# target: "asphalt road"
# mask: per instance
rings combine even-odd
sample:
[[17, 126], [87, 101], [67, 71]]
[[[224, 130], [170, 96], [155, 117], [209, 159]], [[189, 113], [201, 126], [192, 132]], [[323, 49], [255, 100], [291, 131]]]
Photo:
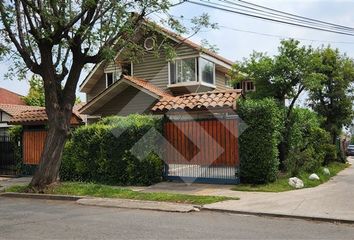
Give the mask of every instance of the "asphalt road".
[[185, 214], [148, 211], [81, 206], [71, 202], [0, 198], [0, 239], [110, 239], [337, 239], [354, 239], [354, 226], [348, 225], [339, 225], [328, 223], [321, 223], [299, 220], [281, 219], [208, 212], [189, 213]]

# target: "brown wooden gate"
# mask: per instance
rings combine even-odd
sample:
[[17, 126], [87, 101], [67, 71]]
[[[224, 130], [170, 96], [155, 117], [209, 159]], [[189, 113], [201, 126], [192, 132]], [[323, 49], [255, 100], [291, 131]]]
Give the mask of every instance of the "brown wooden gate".
[[25, 129], [23, 133], [23, 163], [25, 164], [34, 165], [38, 165], [44, 148], [45, 139], [47, 135], [47, 131], [43, 129], [39, 130], [31, 130]]
[[238, 179], [237, 174], [239, 165], [238, 142], [238, 119], [236, 117], [232, 118], [199, 120], [177, 121], [170, 121], [164, 124], [164, 133], [168, 143], [165, 149], [166, 150], [164, 160], [166, 164], [165, 174], [168, 179], [182, 179], [183, 181], [223, 183], [237, 183]]

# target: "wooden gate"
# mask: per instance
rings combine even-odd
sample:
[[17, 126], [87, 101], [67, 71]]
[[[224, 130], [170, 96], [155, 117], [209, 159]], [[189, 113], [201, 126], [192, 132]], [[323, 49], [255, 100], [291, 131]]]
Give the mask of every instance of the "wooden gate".
[[23, 133], [23, 162], [24, 164], [33, 165], [38, 165], [44, 148], [45, 139], [47, 135], [47, 131], [43, 129], [37, 130], [30, 130], [26, 129]]
[[167, 179], [199, 182], [222, 183], [230, 183], [234, 184], [239, 182], [238, 173], [239, 164], [238, 143], [238, 121], [236, 117], [231, 118], [181, 121], [170, 121], [164, 124], [164, 133], [168, 143], [165, 149], [166, 150], [164, 160], [166, 164], [165, 171], [165, 175]]

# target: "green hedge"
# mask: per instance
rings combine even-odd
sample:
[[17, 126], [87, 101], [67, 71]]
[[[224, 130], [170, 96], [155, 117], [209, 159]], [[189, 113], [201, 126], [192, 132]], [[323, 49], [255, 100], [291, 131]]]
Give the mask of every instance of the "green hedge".
[[[163, 164], [161, 159], [156, 154], [151, 151], [158, 140], [158, 136], [157, 131], [150, 131], [153, 133], [146, 135], [150, 129], [154, 128], [160, 132], [162, 120], [151, 116], [133, 115], [126, 117], [108, 117], [95, 124], [81, 127], [75, 130], [71, 138], [67, 143], [64, 151], [60, 175], [61, 180], [66, 181], [79, 181], [118, 185], [147, 185], [161, 181], [163, 170]], [[134, 156], [130, 149], [142, 138], [144, 141], [144, 148], [140, 150], [143, 155], [147, 157], [141, 159]]]
[[310, 172], [314, 172], [328, 161], [332, 161], [336, 159], [335, 152], [335, 146], [330, 144], [330, 134], [320, 127], [321, 121], [316, 113], [308, 109], [300, 108], [295, 108], [290, 118], [290, 125], [288, 142], [289, 152], [286, 162], [286, 168], [294, 177], [301, 171]]
[[265, 99], [261, 100], [242, 100], [238, 102], [238, 114], [243, 121], [247, 124], [247, 127], [243, 133], [239, 136], [240, 168], [240, 177], [242, 183], [265, 183], [275, 181], [277, 176], [279, 163], [278, 154], [278, 146], [280, 139], [280, 133], [282, 129], [282, 124], [281, 120], [282, 112], [274, 101], [270, 99]]

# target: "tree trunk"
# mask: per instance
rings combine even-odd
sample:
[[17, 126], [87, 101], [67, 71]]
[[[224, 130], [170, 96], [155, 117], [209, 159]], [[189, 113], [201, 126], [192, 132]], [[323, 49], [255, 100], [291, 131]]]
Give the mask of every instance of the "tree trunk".
[[[30, 184], [30, 189], [35, 192], [43, 192], [48, 185], [56, 182], [58, 177], [62, 154], [69, 131], [70, 127], [70, 119], [72, 113], [62, 112], [54, 113], [52, 114], [57, 116], [56, 120], [49, 121], [49, 127], [47, 136], [45, 142], [44, 148], [37, 171], [35, 173]], [[69, 114], [70, 116], [66, 116]]]

